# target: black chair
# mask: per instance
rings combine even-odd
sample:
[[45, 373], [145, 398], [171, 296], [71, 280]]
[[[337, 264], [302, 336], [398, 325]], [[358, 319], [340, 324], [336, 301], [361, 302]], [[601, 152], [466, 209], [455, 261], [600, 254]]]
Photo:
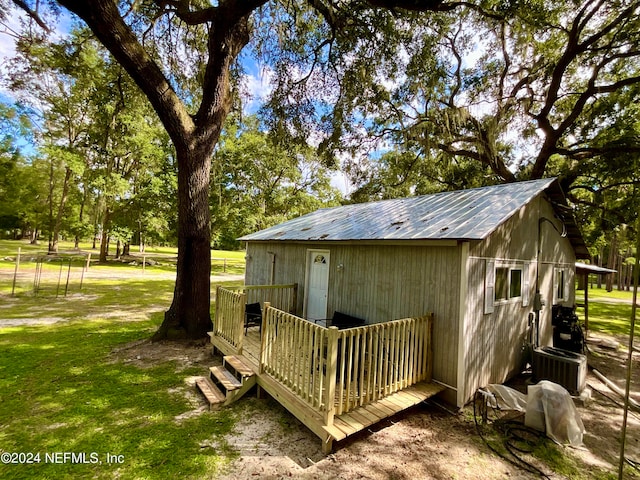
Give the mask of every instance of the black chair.
[[245, 335], [247, 335], [247, 331], [249, 327], [257, 326], [261, 327], [259, 331], [261, 332], [262, 320], [262, 312], [261, 307], [259, 302], [255, 302], [257, 303], [246, 304], [245, 309]]
[[340, 329], [344, 329], [358, 327], [363, 326], [367, 323], [364, 319], [358, 318], [341, 312], [335, 311], [331, 320], [330, 326], [334, 326]]

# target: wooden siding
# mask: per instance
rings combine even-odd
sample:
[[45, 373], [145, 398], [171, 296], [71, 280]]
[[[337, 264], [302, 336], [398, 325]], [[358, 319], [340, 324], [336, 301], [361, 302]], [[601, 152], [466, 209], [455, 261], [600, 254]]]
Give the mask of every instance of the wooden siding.
[[[567, 267], [569, 291], [569, 302], [574, 302], [573, 281], [575, 258], [573, 249], [568, 239], [561, 236], [562, 224], [555, 216], [553, 209], [544, 196], [540, 195], [499, 228], [485, 241], [471, 243], [468, 264], [468, 281], [465, 318], [463, 326], [464, 336], [462, 342], [464, 355], [463, 364], [464, 385], [457, 403], [463, 403], [471, 397], [477, 388], [493, 383], [502, 382], [524, 365], [527, 344], [530, 339], [529, 314], [533, 312], [533, 300], [536, 288], [536, 279], [538, 267], [540, 274], [539, 283], [541, 292], [546, 305], [541, 312], [540, 327], [540, 344], [550, 344], [552, 332], [551, 321], [551, 308], [553, 301], [553, 271], [556, 266]], [[495, 261], [499, 264], [523, 265], [529, 261], [528, 278], [523, 279], [523, 284], [528, 284], [529, 305], [523, 305], [522, 298], [509, 300], [495, 305], [492, 313], [484, 314], [485, 278], [487, 260]], [[538, 246], [538, 218], [549, 219], [540, 222], [540, 263], [536, 262]], [[555, 229], [548, 221], [554, 222]]]
[[[331, 317], [335, 310], [365, 319], [370, 324], [396, 319], [422, 316], [427, 312], [434, 313], [433, 344], [433, 378], [455, 388], [457, 377], [457, 365], [460, 271], [460, 248], [455, 246], [412, 246], [409, 241], [406, 246], [344, 244], [339, 242], [280, 243], [276, 242], [250, 242], [247, 246], [246, 284], [268, 283], [273, 269], [274, 283], [299, 283], [297, 312], [303, 312], [307, 253], [308, 249], [322, 249], [330, 251], [330, 269], [327, 318]], [[272, 255], [276, 256], [272, 267]]]

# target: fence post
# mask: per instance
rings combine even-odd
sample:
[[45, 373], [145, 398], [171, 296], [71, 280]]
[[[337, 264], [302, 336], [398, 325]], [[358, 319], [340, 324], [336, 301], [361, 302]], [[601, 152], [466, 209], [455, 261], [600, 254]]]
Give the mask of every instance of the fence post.
[[72, 262], [72, 258], [70, 256], [68, 263], [67, 277], [66, 281], [65, 290], [64, 296], [66, 297], [67, 296], [70, 278], [71, 266]]
[[337, 367], [338, 341], [339, 331], [337, 327], [332, 326], [328, 329], [327, 336], [327, 351], [325, 403], [324, 423], [327, 427], [333, 425], [335, 410], [336, 373]]
[[63, 263], [62, 259], [60, 259], [61, 261], [59, 272], [59, 276], [57, 285], [56, 294], [56, 299], [59, 295], [59, 292], [61, 280], [61, 278], [63, 267]]
[[19, 270], [21, 251], [21, 247], [18, 247], [18, 250], [16, 259], [16, 263], [15, 267], [14, 274], [12, 289], [12, 297], [13, 295], [14, 297], [17, 278], [18, 270]]

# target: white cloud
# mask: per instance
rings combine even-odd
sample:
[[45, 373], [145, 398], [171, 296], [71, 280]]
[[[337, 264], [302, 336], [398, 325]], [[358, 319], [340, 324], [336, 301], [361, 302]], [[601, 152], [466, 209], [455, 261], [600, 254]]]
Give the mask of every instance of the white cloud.
[[20, 19], [24, 16], [18, 14], [15, 10], [8, 15], [6, 20], [0, 23], [0, 66], [4, 68], [8, 60], [15, 55], [15, 37], [20, 28]]
[[273, 71], [267, 67], [260, 67], [257, 75], [251, 74], [243, 76], [243, 100], [246, 110], [251, 114], [256, 112], [266, 99], [272, 90], [271, 81], [273, 77]]

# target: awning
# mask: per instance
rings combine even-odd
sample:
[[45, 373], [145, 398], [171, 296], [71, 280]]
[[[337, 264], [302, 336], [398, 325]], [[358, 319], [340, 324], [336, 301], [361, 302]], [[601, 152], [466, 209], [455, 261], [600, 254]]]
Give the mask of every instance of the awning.
[[617, 273], [617, 271], [608, 268], [600, 267], [595, 265], [587, 264], [580, 262], [575, 262], [576, 272], [582, 274], [586, 273], [591, 274], [602, 274]]

